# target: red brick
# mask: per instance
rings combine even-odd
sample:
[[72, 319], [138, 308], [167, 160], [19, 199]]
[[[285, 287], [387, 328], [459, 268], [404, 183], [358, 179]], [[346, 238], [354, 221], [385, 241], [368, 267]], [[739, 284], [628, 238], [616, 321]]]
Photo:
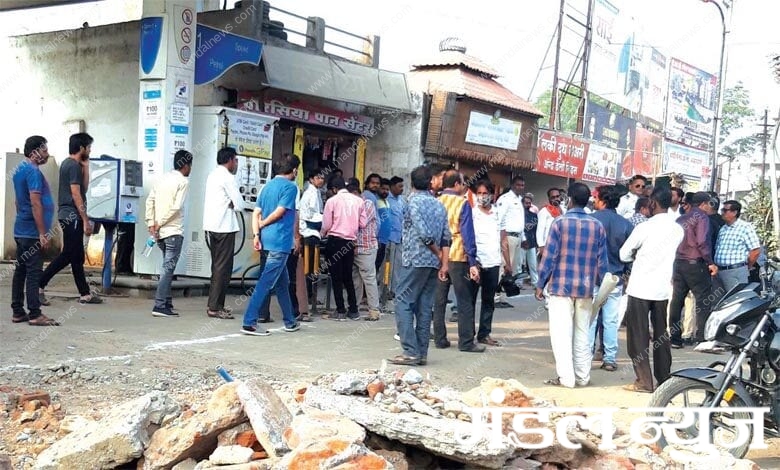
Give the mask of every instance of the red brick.
[[41, 391], [34, 392], [23, 394], [19, 398], [18, 404], [22, 405], [29, 401], [37, 400], [44, 404], [45, 406], [49, 406], [51, 403], [51, 399], [49, 394], [45, 392]]

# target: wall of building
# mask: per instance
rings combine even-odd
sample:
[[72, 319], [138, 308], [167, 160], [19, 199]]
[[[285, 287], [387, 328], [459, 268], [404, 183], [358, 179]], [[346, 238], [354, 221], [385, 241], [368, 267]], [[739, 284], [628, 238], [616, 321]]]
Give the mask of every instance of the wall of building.
[[398, 113], [376, 114], [377, 134], [368, 139], [365, 175], [376, 172], [384, 177], [400, 176], [408, 182], [410, 173], [413, 168], [423, 163], [423, 154], [421, 146], [422, 120], [422, 95], [418, 93], [411, 93], [411, 107], [413, 114]]

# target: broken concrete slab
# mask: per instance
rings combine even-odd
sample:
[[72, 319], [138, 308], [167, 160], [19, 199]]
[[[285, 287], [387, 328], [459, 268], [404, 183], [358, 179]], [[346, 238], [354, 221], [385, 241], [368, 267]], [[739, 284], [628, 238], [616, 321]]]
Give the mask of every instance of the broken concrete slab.
[[169, 469], [174, 465], [189, 458], [199, 460], [207, 458], [217, 446], [217, 436], [224, 431], [238, 425], [247, 420], [237, 393], [237, 383], [230, 383], [220, 386], [212, 395], [204, 411], [186, 416], [172, 422], [155, 432], [145, 452], [144, 470], [156, 470]]
[[331, 385], [331, 389], [337, 393], [345, 395], [358, 394], [367, 394], [368, 385], [377, 378], [377, 374], [371, 374], [355, 370], [351, 370], [338, 375]]
[[361, 443], [366, 439], [366, 432], [364, 428], [343, 415], [329, 411], [321, 411], [313, 408], [305, 413], [294, 417], [290, 426], [285, 431], [283, 436], [290, 449], [294, 449], [307, 442], [334, 439], [350, 442]]
[[280, 459], [269, 459], [257, 460], [248, 463], [229, 465], [216, 465], [207, 460], [201, 462], [192, 470], [206, 470], [210, 469], [219, 470], [272, 470], [276, 468], [275, 466], [279, 463]]
[[116, 407], [95, 425], [75, 430], [58, 441], [39, 455], [34, 468], [38, 470], [62, 470], [78, 468], [112, 468], [139, 458], [150, 441], [149, 430], [151, 425], [159, 425], [164, 420], [179, 413], [179, 407], [167, 393], [155, 391]]
[[290, 450], [283, 438], [283, 432], [292, 422], [292, 415], [281, 399], [270, 385], [259, 378], [254, 378], [238, 383], [237, 388], [238, 396], [248, 417], [257, 438], [265, 451], [273, 458], [282, 456]]
[[533, 398], [531, 391], [520, 382], [513, 379], [507, 380], [488, 377], [481, 379], [480, 385], [462, 394], [461, 401], [471, 407], [500, 406], [511, 407], [529, 407], [534, 406], [532, 402]]
[[501, 468], [506, 460], [511, 457], [515, 450], [515, 446], [505, 438], [501, 437], [500, 442], [492, 442], [487, 430], [478, 428], [467, 422], [443, 418], [435, 418], [414, 413], [393, 413], [382, 410], [371, 403], [357, 397], [338, 395], [320, 386], [310, 386], [306, 393], [305, 404], [324, 410], [333, 410], [351, 419], [370, 431], [388, 438], [410, 445], [424, 448], [437, 455], [459, 462], [493, 468]]
[[209, 461], [213, 464], [218, 465], [227, 465], [247, 463], [251, 461], [254, 451], [250, 448], [237, 445], [232, 445], [230, 446], [223, 446], [217, 447], [209, 457]]
[[363, 445], [336, 439], [329, 439], [318, 441], [313, 441], [303, 444], [286, 455], [281, 460], [273, 469], [277, 470], [300, 469], [349, 469], [372, 470], [390, 470], [394, 467], [382, 457], [371, 451]]
[[[255, 436], [250, 423], [246, 422], [220, 433], [217, 440], [218, 446], [241, 445], [245, 447], [252, 447], [251, 441], [249, 444], [247, 441], [256, 440]], [[249, 433], [251, 433], [251, 439], [249, 439]]]

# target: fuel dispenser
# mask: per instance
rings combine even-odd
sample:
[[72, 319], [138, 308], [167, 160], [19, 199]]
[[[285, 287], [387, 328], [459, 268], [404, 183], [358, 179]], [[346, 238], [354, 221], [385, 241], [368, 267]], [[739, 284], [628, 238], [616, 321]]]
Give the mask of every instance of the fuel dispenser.
[[206, 182], [209, 174], [217, 166], [216, 157], [220, 148], [231, 147], [237, 151], [239, 164], [235, 177], [243, 202], [243, 207], [236, 211], [239, 222], [239, 232], [236, 237], [232, 278], [239, 279], [247, 268], [259, 262], [259, 255], [252, 247], [251, 217], [260, 191], [271, 177], [271, 165], [274, 125], [278, 118], [229, 108], [213, 106], [194, 107], [193, 120], [193, 142], [197, 142], [192, 150], [194, 157], [193, 167], [190, 176], [190, 189], [187, 204], [188, 219], [185, 234], [182, 259], [185, 263], [182, 275], [204, 278], [211, 277], [211, 257], [206, 236], [203, 230], [203, 199], [208, 196], [205, 192]]
[[90, 159], [89, 165], [90, 173], [90, 182], [86, 197], [87, 215], [90, 220], [101, 223], [105, 230], [104, 251], [104, 263], [102, 281], [104, 292], [111, 288], [111, 272], [114, 235], [118, 223], [138, 223], [140, 215], [140, 201], [143, 190], [143, 171], [142, 162], [117, 158], [106, 155], [102, 155], [99, 159]]

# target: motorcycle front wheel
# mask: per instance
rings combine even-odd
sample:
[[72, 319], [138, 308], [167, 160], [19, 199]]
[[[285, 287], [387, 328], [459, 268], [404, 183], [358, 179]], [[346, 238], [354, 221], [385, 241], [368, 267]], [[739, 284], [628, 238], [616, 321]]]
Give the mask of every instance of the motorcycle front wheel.
[[[750, 419], [752, 414], [738, 411], [739, 408], [748, 406], [736, 395], [732, 396], [729, 401], [722, 399], [720, 403], [716, 405], [711, 404], [718, 392], [715, 388], [705, 383], [682, 377], [671, 377], [656, 389], [652, 396], [649, 406], [655, 408], [672, 408], [677, 409], [662, 413], [652, 413], [653, 415], [666, 417], [669, 423], [683, 423], [687, 416], [678, 409], [703, 407], [734, 408], [734, 412], [722, 412], [710, 414], [710, 435], [708, 442], [740, 459], [748, 452], [754, 431], [752, 425], [741, 425], [749, 431], [746, 436], [740, 434], [740, 429], [736, 426], [735, 421]], [[658, 442], [662, 449], [669, 444], [670, 433], [674, 433], [678, 439], [694, 439], [699, 436], [700, 425], [696, 420], [693, 424], [682, 426], [675, 425], [673, 430], [662, 432]]]

